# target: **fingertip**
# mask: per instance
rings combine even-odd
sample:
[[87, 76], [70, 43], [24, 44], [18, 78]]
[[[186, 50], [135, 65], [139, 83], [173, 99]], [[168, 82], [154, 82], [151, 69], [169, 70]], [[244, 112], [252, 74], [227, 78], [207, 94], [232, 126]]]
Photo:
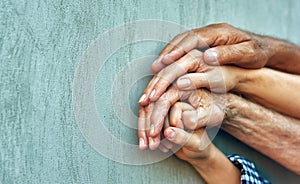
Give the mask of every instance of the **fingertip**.
[[146, 99], [138, 102], [138, 104], [141, 106], [146, 106], [150, 103], [150, 99], [148, 98]]
[[158, 147], [160, 143], [160, 140], [158, 139], [154, 139], [156, 138], [149, 137], [149, 149], [152, 150], [156, 150]]
[[177, 87], [181, 89], [185, 89], [190, 87], [191, 85], [191, 80], [189, 78], [185, 77], [180, 77], [176, 82]]
[[[150, 131], [149, 133], [151, 137], [155, 137], [160, 134], [162, 128], [164, 123], [164, 118], [163, 115], [160, 119], [159, 118], [157, 122], [156, 119], [156, 118], [150, 121], [152, 122], [150, 126]], [[157, 123], [154, 123], [155, 122]]]
[[211, 48], [213, 49], [209, 49], [204, 52], [204, 56], [203, 57], [205, 58], [203, 58], [206, 63], [209, 64], [215, 65], [219, 65], [218, 58], [218, 54], [216, 50], [217, 49]]
[[146, 102], [149, 101], [147, 97], [147, 94], [144, 93], [144, 95], [143, 93], [138, 102], [138, 104], [143, 105], [141, 106], [147, 105]]
[[149, 100], [152, 102], [153, 102], [157, 101], [160, 97], [162, 93], [162, 91], [161, 86], [157, 87], [155, 88], [157, 89], [153, 89], [149, 96]]
[[169, 149], [162, 145], [160, 145], [159, 148], [162, 152], [166, 153], [170, 150]]
[[150, 71], [152, 74], [158, 73], [161, 69], [165, 67], [166, 66], [162, 63], [162, 59], [164, 58], [161, 57], [159, 57], [152, 63]]
[[157, 82], [153, 88], [153, 89], [150, 94], [149, 97], [150, 101], [153, 102], [157, 101], [163, 94], [164, 96], [164, 94], [171, 83], [172, 82], [170, 82], [166, 80], [161, 79], [161, 80]]
[[145, 151], [143, 150], [147, 149], [148, 146], [147, 145], [145, 141], [145, 139], [141, 138], [139, 138], [139, 148], [141, 151]]
[[174, 120], [170, 120], [170, 126], [177, 127], [178, 123], [178, 121]]
[[171, 128], [166, 129], [164, 133], [165, 137], [170, 141], [173, 143], [180, 145], [181, 145], [185, 144], [187, 140], [186, 135], [187, 137], [187, 132], [184, 131], [184, 130], [177, 128], [173, 127], [169, 127]]
[[139, 145], [139, 150], [142, 151], [146, 150], [147, 148], [147, 146], [145, 145], [143, 146]]
[[160, 143], [162, 144], [168, 149], [172, 149], [173, 147], [173, 143], [169, 141], [166, 139]]
[[172, 141], [175, 137], [176, 132], [174, 128], [168, 127], [170, 128], [165, 129], [164, 134], [164, 135], [168, 140]]
[[157, 73], [157, 69], [156, 71], [152, 66], [150, 69], [150, 73], [154, 75], [155, 74]]
[[177, 47], [175, 48], [171, 51], [163, 56], [161, 62], [167, 65], [172, 63], [174, 62], [181, 57], [186, 53], [188, 52], [184, 51], [181, 47]]

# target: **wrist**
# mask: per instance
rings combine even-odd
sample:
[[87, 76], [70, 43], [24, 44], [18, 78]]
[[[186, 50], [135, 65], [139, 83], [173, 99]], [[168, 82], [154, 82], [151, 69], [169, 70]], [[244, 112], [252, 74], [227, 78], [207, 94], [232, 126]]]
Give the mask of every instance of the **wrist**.
[[205, 151], [205, 153], [200, 156], [202, 157], [199, 157], [187, 160], [187, 162], [191, 164], [194, 168], [205, 167], [206, 167], [213, 163], [217, 158], [216, 154], [217, 150], [217, 148], [211, 143], [207, 148]]
[[232, 69], [230, 71], [230, 75], [233, 76], [232, 82], [233, 81], [235, 81], [233, 86], [231, 90], [232, 91], [240, 93], [244, 91], [244, 90], [249, 84], [253, 79], [252, 78], [251, 74], [250, 74], [252, 70], [248, 69], [245, 69], [236, 67], [232, 67]]
[[286, 64], [287, 61], [292, 60], [296, 57], [298, 62], [300, 48], [296, 45], [287, 41], [266, 36], [262, 36], [262, 38], [266, 44], [267, 45], [268, 59], [266, 66], [270, 67], [271, 68], [280, 69], [282, 70]]
[[275, 58], [277, 57], [276, 54], [277, 56], [284, 46], [283, 44], [286, 44], [280, 40], [270, 37], [266, 36], [262, 36], [262, 38], [266, 44], [267, 46], [267, 52], [269, 57], [268, 58], [267, 62], [265, 66], [270, 66], [274, 65]]

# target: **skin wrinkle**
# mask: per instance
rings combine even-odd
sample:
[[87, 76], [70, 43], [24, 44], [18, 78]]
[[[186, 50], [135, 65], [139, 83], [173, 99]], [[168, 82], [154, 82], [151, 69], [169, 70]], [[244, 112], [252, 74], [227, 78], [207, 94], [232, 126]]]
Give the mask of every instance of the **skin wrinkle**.
[[[248, 82], [234, 86], [232, 83], [226, 83], [227, 90], [231, 90], [244, 95], [267, 107], [300, 119], [299, 106], [295, 101], [300, 100], [297, 94], [300, 78], [287, 73], [292, 73], [299, 74], [300, 62], [300, 47], [289, 43], [285, 41], [264, 36], [251, 34], [227, 24], [216, 24], [194, 30], [195, 34], [204, 38], [209, 46], [214, 48], [218, 55], [219, 61], [221, 65], [233, 63], [242, 68], [235, 68], [232, 66], [222, 66], [223, 73], [226, 81]], [[292, 121], [296, 119], [284, 120], [285, 116], [274, 111], [267, 113], [268, 109], [253, 106], [250, 101], [245, 102], [241, 101], [239, 105], [246, 108], [237, 108], [237, 111], [225, 109], [225, 113], [229, 116], [232, 121], [241, 124], [238, 126], [226, 126], [233, 130], [231, 133], [239, 139], [245, 139], [246, 144], [251, 144], [251, 141], [257, 140], [254, 145], [260, 151], [287, 167], [294, 171], [298, 169], [289, 166], [291, 160], [295, 160], [300, 166], [297, 153], [292, 150], [298, 150], [295, 146], [299, 146], [299, 131], [298, 122]], [[180, 41], [179, 46], [185, 48], [186, 51], [193, 52], [197, 49], [194, 42], [189, 42], [195, 38], [194, 35], [186, 34], [184, 39]], [[177, 62], [176, 58], [180, 58], [187, 61], [192, 62], [190, 54], [185, 55], [181, 51], [171, 55], [169, 59], [173, 58], [173, 62]], [[166, 86], [155, 85], [155, 88], [160, 88], [152, 101], [157, 100], [162, 93], [165, 92]], [[206, 57], [199, 61], [208, 62], [212, 65], [217, 65], [217, 62], [209, 61], [210, 57]], [[174, 46], [171, 50], [163, 49], [163, 53], [168, 54], [177, 49]], [[159, 72], [163, 68], [156, 63], [152, 65]], [[286, 72], [284, 73], [269, 69], [264, 67], [267, 62], [268, 67]], [[228, 38], [226, 44], [234, 42], [229, 45], [212, 45], [215, 44], [225, 44], [222, 40]], [[245, 80], [244, 76], [253, 76], [250, 82]], [[238, 134], [238, 128], [247, 133], [244, 135]], [[147, 96], [154, 91], [149, 86]], [[197, 84], [197, 88], [208, 87], [206, 83], [202, 86]], [[178, 76], [175, 70], [169, 77]], [[185, 63], [187, 68], [194, 67], [189, 63]], [[147, 99], [145, 99], [141, 105], [147, 105]], [[173, 44], [177, 42], [178, 37], [171, 41]], [[203, 73], [215, 73], [210, 71], [204, 70]], [[292, 146], [284, 149], [289, 142]], [[250, 135], [258, 137], [249, 139]], [[214, 92], [220, 89], [213, 89], [209, 89]], [[203, 80], [203, 79], [200, 74], [198, 79]], [[267, 147], [268, 140], [271, 146]], [[164, 84], [162, 81], [157, 84]], [[248, 70], [252, 68], [258, 70]], [[282, 98], [285, 94], [287, 98]], [[261, 150], [264, 146], [266, 150]], [[171, 61], [167, 63], [172, 65]], [[192, 76], [195, 80], [198, 78]], [[250, 103], [247, 105], [242, 103]], [[265, 139], [269, 136], [269, 140]], [[245, 38], [250, 40], [245, 41]], [[278, 134], [277, 138], [274, 137]], [[243, 67], [248, 69], [242, 69]], [[292, 152], [286, 153], [288, 151]]]
[[300, 175], [300, 167], [299, 169], [300, 161], [299, 155], [300, 147], [300, 137], [296, 135], [300, 135], [300, 120], [298, 119], [283, 115], [279, 113], [239, 97], [232, 94], [228, 94], [230, 100], [228, 100], [229, 105], [227, 106], [230, 112], [230, 116], [227, 116], [222, 125], [221, 128], [238, 139], [257, 150], [280, 163], [282, 165]]

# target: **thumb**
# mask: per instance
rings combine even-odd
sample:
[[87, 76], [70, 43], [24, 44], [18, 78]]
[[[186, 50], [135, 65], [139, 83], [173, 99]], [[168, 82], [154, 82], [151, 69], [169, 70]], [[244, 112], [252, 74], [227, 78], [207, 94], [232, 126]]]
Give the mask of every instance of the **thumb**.
[[249, 42], [242, 42], [242, 43], [231, 45], [223, 45], [215, 47], [208, 49], [204, 52], [203, 58], [205, 62], [206, 63], [210, 65], [216, 65], [235, 64], [240, 66], [244, 66], [248, 68], [247, 66], [250, 62], [253, 63], [253, 59], [258, 57], [256, 57], [255, 49], [253, 49], [253, 45]]
[[176, 83], [177, 87], [181, 90], [191, 90], [193, 89], [208, 88], [209, 90], [210, 86], [209, 81], [206, 73], [192, 73], [184, 75], [177, 79]]
[[[203, 149], [203, 143], [207, 144], [207, 141], [205, 140], [209, 139], [206, 134], [205, 131], [205, 129], [200, 129], [194, 132], [187, 132], [182, 129], [173, 127], [168, 127], [164, 132], [165, 137], [170, 141], [176, 144], [183, 146], [188, 149], [191, 150], [198, 151]], [[204, 138], [206, 139], [201, 139]], [[206, 141], [201, 141], [204, 140]]]

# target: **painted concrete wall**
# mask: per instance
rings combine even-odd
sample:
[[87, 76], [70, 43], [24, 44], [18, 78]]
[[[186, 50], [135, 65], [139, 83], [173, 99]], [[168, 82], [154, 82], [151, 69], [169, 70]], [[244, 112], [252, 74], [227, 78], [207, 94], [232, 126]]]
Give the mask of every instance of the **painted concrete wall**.
[[[104, 32], [116, 26], [142, 19], [157, 19], [175, 22], [188, 28], [194, 28], [217, 22], [227, 22], [244, 29], [258, 33], [270, 35], [290, 40], [300, 45], [300, 21], [299, 17], [300, 1], [295, 0], [241, 1], [209, 0], [189, 1], [129, 1], [112, 1], [104, 0], [100, 1], [56, 0], [51, 1], [33, 0], [28, 1], [0, 0], [0, 59], [1, 63], [0, 72], [1, 77], [0, 90], [0, 183], [6, 184], [15, 183], [144, 183], [202, 183], [201, 179], [191, 167], [183, 162], [173, 157], [154, 164], [139, 166], [125, 165], [108, 159], [100, 154], [89, 144], [81, 133], [75, 120], [72, 103], [72, 84], [76, 68], [83, 53], [91, 42]], [[128, 45], [114, 54], [99, 73], [106, 80], [99, 79], [98, 86], [102, 84], [107, 87], [96, 90], [96, 99], [100, 116], [105, 120], [107, 129], [120, 140], [137, 143], [136, 132], [122, 127], [118, 118], [111, 109], [111, 104], [103, 100], [109, 91], [118, 71], [127, 63], [136, 58], [144, 55], [157, 54], [164, 45], [160, 43], [144, 42], [144, 43]], [[274, 183], [300, 183], [300, 178], [277, 164], [234, 139], [225, 133], [221, 133], [215, 140], [216, 144], [226, 153], [240, 153], [254, 161], [263, 175]], [[134, 90], [129, 98], [132, 111], [137, 112], [136, 102], [147, 81], [146, 78], [136, 85]]]

